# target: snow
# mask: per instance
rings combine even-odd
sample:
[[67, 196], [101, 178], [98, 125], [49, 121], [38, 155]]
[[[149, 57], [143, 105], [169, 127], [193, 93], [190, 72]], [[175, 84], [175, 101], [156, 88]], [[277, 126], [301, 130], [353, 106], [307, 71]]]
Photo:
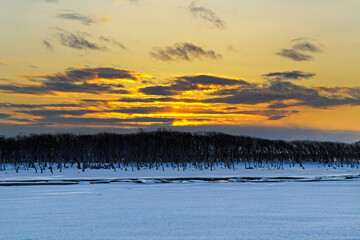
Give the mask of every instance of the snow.
[[152, 168], [152, 169], [143, 168], [139, 170], [128, 168], [127, 171], [119, 169], [114, 170], [112, 169], [86, 169], [84, 172], [74, 167], [65, 168], [61, 171], [54, 168], [52, 175], [48, 169], [43, 173], [36, 173], [34, 169], [25, 170], [20, 168], [17, 174], [10, 164], [6, 167], [6, 171], [0, 171], [0, 184], [5, 181], [21, 182], [26, 181], [66, 181], [71, 180], [82, 181], [101, 180], [105, 182], [112, 180], [135, 180], [142, 179], [143, 181], [153, 179], [162, 179], [185, 178], [191, 179], [202, 178], [255, 178], [275, 178], [295, 178], [299, 177], [311, 180], [319, 178], [326, 179], [326, 178], [349, 177], [359, 177], [360, 171], [358, 167], [352, 168], [348, 166], [334, 168], [334, 167], [317, 163], [304, 163], [304, 169], [297, 164], [293, 167], [289, 167], [289, 165], [284, 164], [284, 169], [280, 169], [268, 167], [249, 169], [245, 169], [244, 163], [238, 163], [233, 170], [222, 166], [217, 166], [214, 170], [206, 169], [200, 170], [188, 165], [184, 171], [182, 168], [165, 167], [164, 170]]
[[[306, 164], [304, 169], [299, 167], [280, 169], [245, 169], [239, 165], [237, 171], [218, 168], [214, 171], [189, 169], [179, 171], [168, 168], [164, 171], [144, 169], [139, 171], [87, 170], [83, 172], [76, 169], [64, 169], [61, 173], [56, 170], [53, 175], [48, 172], [35, 174], [31, 171], [22, 170], [18, 173], [10, 169], [6, 172], [0, 172], [0, 183], [22, 183], [29, 181], [63, 183], [67, 181], [75, 184], [61, 185], [0, 186], [0, 239], [22, 239], [83, 239], [170, 240], [184, 239], [188, 240], [277, 239], [360, 239], [360, 168], [337, 168], [321, 167], [317, 164]], [[256, 176], [263, 180], [245, 181], [230, 180]], [[183, 179], [164, 184], [159, 180]], [[302, 181], [296, 178], [317, 179], [319, 181]], [[270, 178], [278, 178], [282, 181], [265, 181]], [[218, 181], [210, 181], [211, 178], [218, 178]], [[143, 184], [138, 184], [136, 180], [141, 180]], [[95, 182], [108, 184], [90, 184]], [[124, 181], [108, 181], [116, 179]]]

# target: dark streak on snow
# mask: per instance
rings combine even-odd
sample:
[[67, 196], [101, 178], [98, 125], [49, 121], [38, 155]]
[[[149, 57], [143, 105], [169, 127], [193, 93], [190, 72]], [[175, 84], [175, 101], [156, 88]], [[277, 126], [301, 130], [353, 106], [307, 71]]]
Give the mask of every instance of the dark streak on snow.
[[110, 179], [76, 179], [54, 180], [23, 180], [19, 181], [11, 180], [4, 180], [0, 181], [0, 186], [27, 186], [50, 185], [63, 185], [86, 184], [99, 184], [122, 183], [149, 184], [177, 183], [272, 183], [295, 182], [315, 182], [338, 181], [360, 181], [360, 174], [358, 175], [350, 175], [332, 176], [310, 177], [194, 177], [172, 178], [132, 178]]

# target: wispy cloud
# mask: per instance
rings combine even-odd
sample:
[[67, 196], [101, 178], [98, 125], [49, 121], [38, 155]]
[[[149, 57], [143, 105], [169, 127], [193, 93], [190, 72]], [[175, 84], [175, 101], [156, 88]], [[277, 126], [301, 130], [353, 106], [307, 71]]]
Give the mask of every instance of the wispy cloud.
[[88, 33], [84, 32], [80, 32], [72, 33], [68, 31], [59, 28], [55, 35], [56, 37], [62, 45], [71, 48], [81, 50], [107, 50], [107, 47], [99, 44], [90, 40], [93, 36]]
[[58, 14], [57, 17], [58, 18], [75, 21], [79, 22], [85, 25], [95, 24], [95, 20], [89, 16], [85, 15], [83, 15], [74, 11], [66, 11], [68, 12]]
[[295, 61], [308, 61], [313, 59], [314, 58], [310, 55], [302, 53], [293, 49], [281, 49], [280, 52], [277, 53], [277, 55], [279, 55], [283, 57], [291, 59]]
[[297, 43], [292, 47], [294, 49], [300, 51], [306, 51], [314, 53], [321, 52], [321, 50], [319, 46], [315, 45], [315, 43], [312, 43], [307, 40], [296, 40]]
[[48, 41], [47, 40], [43, 40], [42, 43], [45, 47], [47, 49], [51, 51], [55, 49], [54, 48], [52, 44]]
[[125, 45], [122, 43], [121, 43], [114, 39], [107, 37], [101, 36], [98, 38], [102, 41], [104, 41], [104, 42], [113, 44], [115, 46], [119, 47], [123, 49], [126, 49]]
[[222, 58], [222, 55], [217, 53], [213, 50], [206, 50], [199, 46], [193, 45], [195, 44], [189, 43], [184, 42], [182, 43], [176, 43], [172, 46], [170, 46], [163, 48], [154, 48], [150, 53], [151, 56], [156, 59], [169, 62], [178, 60], [191, 61], [197, 59], [204, 59], [204, 58], [216, 60]]
[[107, 23], [106, 22], [114, 21], [112, 20], [114, 19], [109, 16], [104, 14], [97, 14], [87, 15], [81, 14], [75, 11], [69, 10], [67, 10], [57, 15], [57, 18], [74, 21], [79, 22], [85, 25], [89, 25], [101, 22]]
[[123, 49], [127, 49], [125, 45], [117, 40], [110, 37], [100, 36], [99, 37], [93, 36], [87, 32], [72, 32], [65, 30], [61, 28], [55, 28], [54, 33], [48, 38], [51, 40], [43, 40], [42, 43], [44, 47], [51, 51], [55, 49], [56, 43], [60, 43], [63, 46], [76, 50], [105, 51], [112, 48], [110, 47], [118, 47]]
[[224, 29], [226, 26], [225, 22], [212, 10], [204, 7], [200, 7], [195, 5], [195, 2], [192, 2], [188, 8], [194, 17], [205, 21], [209, 23], [213, 26], [217, 28]]
[[297, 39], [295, 39], [291, 41], [295, 43], [293, 45], [291, 48], [283, 49], [276, 53], [277, 55], [294, 60], [295, 61], [309, 61], [313, 59], [313, 56], [310, 54], [322, 52], [320, 47], [319, 44], [312, 40], [313, 42], [307, 39], [301, 38]]

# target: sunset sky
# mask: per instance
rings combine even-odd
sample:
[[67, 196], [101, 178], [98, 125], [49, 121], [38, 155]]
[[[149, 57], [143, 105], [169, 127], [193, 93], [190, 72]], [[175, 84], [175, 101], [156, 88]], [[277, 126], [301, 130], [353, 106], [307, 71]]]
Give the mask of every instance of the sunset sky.
[[296, 139], [335, 140], [351, 142], [360, 140], [360, 1], [355, 0], [145, 0], [0, 0], [0, 135], [67, 132], [80, 133], [92, 133], [106, 131], [123, 133], [162, 128], [190, 131], [219, 131], [232, 134], [292, 140]]

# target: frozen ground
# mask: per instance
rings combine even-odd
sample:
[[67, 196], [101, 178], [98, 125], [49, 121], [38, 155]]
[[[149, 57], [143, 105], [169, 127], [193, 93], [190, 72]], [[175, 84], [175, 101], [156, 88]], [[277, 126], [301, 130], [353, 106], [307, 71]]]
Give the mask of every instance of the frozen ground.
[[[315, 164], [307, 164], [304, 169], [298, 167], [281, 170], [257, 169], [248, 170], [240, 168], [235, 171], [220, 168], [215, 171], [201, 171], [193, 170], [180, 171], [168, 169], [164, 171], [142, 170], [138, 172], [105, 170], [89, 170], [84, 173], [75, 169], [66, 169], [61, 173], [43, 174], [21, 171], [17, 174], [10, 170], [6, 173], [0, 172], [0, 205], [0, 239], [77, 239], [172, 240], [189, 240], [282, 239], [360, 239], [360, 169], [319, 167]], [[63, 183], [67, 181], [72, 185], [51, 185], [53, 183]], [[37, 182], [50, 185], [36, 185]], [[109, 184], [90, 184], [92, 183], [111, 183]], [[20, 183], [14, 185], [6, 183]]]
[[346, 166], [342, 167], [325, 166], [318, 163], [308, 163], [304, 164], [304, 169], [297, 165], [294, 167], [284, 164], [284, 169], [279, 169], [272, 167], [268, 167], [249, 169], [245, 169], [244, 164], [240, 163], [233, 169], [217, 166], [213, 170], [207, 169], [201, 170], [188, 166], [186, 170], [168, 167], [156, 169], [155, 168], [149, 169], [132, 170], [128, 167], [127, 171], [119, 169], [115, 171], [111, 169], [86, 169], [84, 172], [76, 168], [64, 168], [61, 172], [54, 168], [53, 175], [47, 168], [44, 173], [40, 173], [39, 169], [37, 174], [34, 169], [25, 170], [21, 168], [17, 174], [11, 165], [6, 167], [6, 171], [0, 171], [0, 186], [19, 185], [84, 184], [85, 183], [115, 183], [122, 182], [145, 183], [157, 183], [180, 182], [190, 181], [195, 182], [203, 181], [228, 182], [250, 182], [254, 181], [258, 182], [301, 181], [299, 182], [310, 181], [347, 181], [360, 179], [360, 167], [353, 168]]

